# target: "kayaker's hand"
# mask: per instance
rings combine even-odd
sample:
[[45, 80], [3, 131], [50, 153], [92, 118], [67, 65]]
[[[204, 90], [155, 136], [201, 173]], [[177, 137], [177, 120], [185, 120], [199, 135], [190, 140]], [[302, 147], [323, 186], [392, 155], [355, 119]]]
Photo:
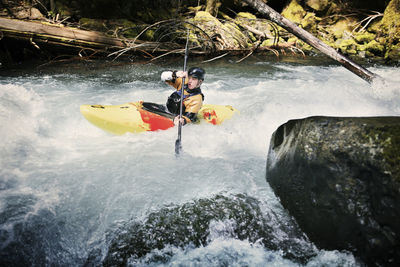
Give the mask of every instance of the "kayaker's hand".
[[176, 73], [176, 77], [178, 77], [183, 78], [183, 77], [187, 78], [187, 72], [181, 71], [177, 71]]
[[179, 119], [179, 115], [178, 117], [177, 115], [174, 119], [174, 125], [178, 125], [179, 124], [179, 120], [180, 120], [180, 121], [183, 126], [185, 123], [185, 122], [184, 118], [181, 118]]

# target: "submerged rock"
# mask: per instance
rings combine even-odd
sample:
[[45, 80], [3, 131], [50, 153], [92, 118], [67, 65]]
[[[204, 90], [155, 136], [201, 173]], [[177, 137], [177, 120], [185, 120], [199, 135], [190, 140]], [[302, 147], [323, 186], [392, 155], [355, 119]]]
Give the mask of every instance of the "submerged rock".
[[281, 250], [284, 257], [303, 263], [315, 255], [314, 246], [308, 242], [303, 234], [290, 218], [276, 218], [276, 213], [266, 214], [261, 209], [261, 204], [258, 200], [243, 194], [231, 196], [218, 195], [209, 199], [201, 199], [181, 205], [166, 207], [151, 213], [142, 220], [135, 220], [128, 222], [111, 235], [109, 248], [102, 262], [97, 262], [103, 257], [99, 255], [99, 250], [94, 250], [89, 256], [86, 266], [126, 266], [128, 262], [133, 262], [145, 260], [149, 265], [162, 262], [166, 263], [174, 254], [167, 248], [191, 248], [204, 246], [217, 239], [232, 239], [246, 240], [254, 244], [260, 243], [270, 250]]
[[311, 117], [304, 119], [290, 121], [279, 127], [272, 136], [269, 150], [266, 176], [268, 181], [283, 205], [296, 220], [301, 228], [316, 245], [324, 249], [349, 250], [370, 266], [399, 266], [400, 262], [400, 117], [343, 118], [329, 117]]

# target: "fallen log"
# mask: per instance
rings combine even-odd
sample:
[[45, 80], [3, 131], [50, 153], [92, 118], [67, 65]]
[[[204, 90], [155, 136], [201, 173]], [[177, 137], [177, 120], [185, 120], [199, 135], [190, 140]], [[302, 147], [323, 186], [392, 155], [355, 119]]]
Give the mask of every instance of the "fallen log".
[[59, 25], [48, 24], [46, 23], [34, 21], [25, 21], [0, 17], [0, 29], [1, 37], [0, 39], [5, 37], [13, 39], [26, 41], [34, 45], [36, 49], [40, 49], [40, 46], [45, 44], [53, 47], [58, 46], [76, 48], [79, 50], [84, 49], [96, 50], [98, 52], [108, 55], [113, 52], [129, 48], [128, 50], [145, 53], [149, 51], [156, 53], [164, 53], [171, 50], [168, 43], [146, 42], [139, 40], [124, 39], [109, 37], [100, 32], [90, 31]]
[[1, 30], [6, 37], [8, 33], [14, 37], [21, 35], [21, 38], [31, 37], [47, 37], [55, 39], [60, 39], [60, 41], [65, 42], [71, 41], [72, 42], [83, 42], [96, 44], [99, 46], [105, 46], [126, 47], [126, 44], [120, 40], [116, 38], [107, 37], [99, 33], [91, 31], [87, 31], [79, 29], [57, 25], [46, 24], [39, 22], [25, 21], [13, 19], [4, 18], [0, 18], [0, 32]]
[[295, 24], [281, 15], [273, 9], [260, 0], [243, 0], [247, 3], [269, 19], [297, 37], [320, 51], [338, 62], [343, 66], [363, 79], [370, 83], [378, 76], [352, 61], [341, 54], [334, 49], [323, 42], [305, 30], [299, 27]]

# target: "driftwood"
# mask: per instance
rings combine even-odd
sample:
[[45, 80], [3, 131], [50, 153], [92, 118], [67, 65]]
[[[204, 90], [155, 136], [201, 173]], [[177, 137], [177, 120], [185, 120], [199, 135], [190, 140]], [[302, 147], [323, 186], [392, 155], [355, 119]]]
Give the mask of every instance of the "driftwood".
[[334, 49], [323, 42], [308, 32], [301, 28], [296, 25], [292, 22], [282, 16], [277, 12], [260, 0], [243, 0], [264, 15], [269, 19], [296, 36], [297, 37], [320, 51], [333, 59], [337, 61], [346, 68], [365, 80], [370, 83], [378, 76], [375, 74], [360, 66], [354, 62], [339, 53]]

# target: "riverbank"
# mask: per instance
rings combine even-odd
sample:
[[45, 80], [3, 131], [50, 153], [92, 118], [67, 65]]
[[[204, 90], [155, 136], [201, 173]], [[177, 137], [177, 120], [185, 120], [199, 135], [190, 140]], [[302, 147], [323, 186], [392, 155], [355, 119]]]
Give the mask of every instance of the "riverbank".
[[[165, 56], [182, 55], [187, 29], [190, 33], [190, 54], [206, 56], [208, 60], [215, 60], [227, 56], [239, 56], [239, 63], [254, 54], [271, 55], [281, 58], [289, 54], [304, 57], [318, 53], [315, 49], [264, 18], [254, 10], [242, 4], [230, 6], [223, 0], [214, 13], [205, 5], [191, 6], [191, 0], [185, 5], [170, 5], [168, 9], [162, 5], [150, 11], [151, 3], [142, 7], [142, 12], [130, 13], [119, 11], [112, 15], [104, 13], [93, 3], [93, 9], [90, 13], [74, 2], [68, 6], [62, 4], [63, 1], [56, 1], [51, 12], [39, 5], [29, 4], [14, 6], [10, 5], [2, 10], [0, 25], [2, 35], [0, 50], [0, 59], [3, 67], [34, 59], [45, 61], [74, 60], [84, 60], [96, 58], [122, 59], [132, 61], [144, 59], [154, 61]], [[310, 0], [306, 1], [291, 0], [284, 5], [275, 4], [274, 8], [284, 16], [343, 54], [357, 61], [361, 59], [386, 64], [398, 64], [400, 58], [399, 9], [399, 0], [388, 1], [387, 5], [375, 6], [367, 2], [362, 6], [355, 1], [350, 1], [345, 5], [335, 1]], [[25, 25], [19, 28], [9, 27], [16, 24]], [[368, 10], [377, 7], [380, 11]], [[92, 36], [97, 36], [95, 41]]]

